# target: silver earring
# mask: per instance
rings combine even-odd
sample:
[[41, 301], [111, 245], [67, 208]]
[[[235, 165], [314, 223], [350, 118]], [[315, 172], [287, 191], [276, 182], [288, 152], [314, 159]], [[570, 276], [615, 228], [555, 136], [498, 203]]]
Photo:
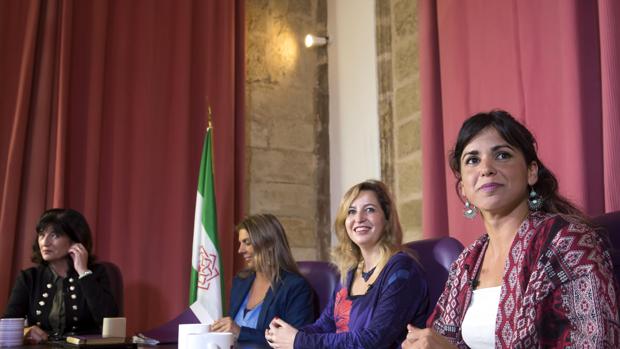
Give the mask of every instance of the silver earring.
[[467, 200], [465, 202], [465, 207], [463, 213], [464, 217], [468, 218], [469, 219], [474, 219], [476, 215], [477, 211], [476, 212], [476, 207], [473, 205]]
[[531, 192], [530, 190], [528, 201], [528, 205], [531, 211], [537, 211], [541, 209], [543, 205], [543, 198], [535, 191], [533, 187], [531, 187]]

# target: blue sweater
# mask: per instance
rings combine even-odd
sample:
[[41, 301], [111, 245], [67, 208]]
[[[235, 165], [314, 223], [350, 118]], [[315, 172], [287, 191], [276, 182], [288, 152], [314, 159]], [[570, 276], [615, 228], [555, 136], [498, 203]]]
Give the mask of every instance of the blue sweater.
[[[274, 317], [278, 317], [295, 327], [299, 327], [311, 323], [315, 319], [314, 314], [314, 298], [312, 289], [304, 278], [299, 275], [281, 270], [280, 272], [281, 280], [276, 284], [274, 289], [269, 288], [263, 302], [256, 329], [245, 327], [241, 327], [240, 335], [238, 339], [241, 342], [250, 342], [260, 344], [267, 346], [268, 344], [264, 337], [265, 331]], [[233, 279], [230, 300], [230, 317], [234, 318], [238, 311], [244, 311], [240, 308], [246, 295], [248, 294], [255, 279], [255, 274], [252, 274], [245, 278], [237, 276]]]
[[[342, 348], [366, 348], [370, 349], [393, 348], [398, 348], [406, 336], [408, 323], [423, 328], [429, 311], [428, 290], [427, 284], [417, 263], [407, 254], [400, 252], [391, 257], [372, 286], [365, 295], [352, 297], [347, 296], [352, 303], [349, 315], [348, 332], [336, 333], [336, 320], [334, 314], [336, 297], [338, 293], [343, 294], [342, 287], [335, 291], [320, 317], [314, 324], [301, 328], [296, 336], [294, 345], [295, 349]], [[348, 273], [346, 285], [348, 289], [345, 294], [350, 294], [350, 287], [354, 274], [354, 269]]]

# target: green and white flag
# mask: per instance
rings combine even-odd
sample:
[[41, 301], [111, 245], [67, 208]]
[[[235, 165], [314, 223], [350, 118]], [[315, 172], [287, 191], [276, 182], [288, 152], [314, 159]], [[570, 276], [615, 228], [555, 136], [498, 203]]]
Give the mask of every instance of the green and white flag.
[[214, 186], [212, 138], [212, 128], [209, 127], [204, 141], [200, 169], [196, 201], [192, 257], [192, 267], [190, 285], [190, 307], [201, 323], [210, 323], [222, 317], [223, 292], [222, 294], [223, 276], [221, 257], [217, 233], [217, 216]]

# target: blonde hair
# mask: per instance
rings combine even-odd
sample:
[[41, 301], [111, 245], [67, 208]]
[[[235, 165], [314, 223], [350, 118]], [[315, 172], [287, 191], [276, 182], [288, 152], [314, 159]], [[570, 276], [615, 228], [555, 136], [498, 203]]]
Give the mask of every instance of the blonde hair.
[[361, 250], [350, 238], [346, 230], [345, 223], [349, 209], [352, 203], [362, 191], [370, 191], [374, 192], [386, 219], [386, 223], [378, 243], [381, 255], [378, 265], [381, 266], [385, 265], [391, 256], [401, 249], [402, 239], [402, 230], [395, 205], [387, 187], [383, 182], [375, 180], [367, 180], [352, 187], [345, 193], [340, 203], [334, 225], [335, 232], [338, 239], [338, 244], [332, 251], [332, 260], [339, 270], [343, 284], [346, 280], [347, 273], [349, 270], [358, 266], [362, 259]]
[[251, 243], [254, 250], [254, 268], [256, 272], [263, 273], [270, 281], [273, 288], [276, 282], [280, 280], [280, 270], [284, 270], [293, 273], [300, 274], [291, 252], [284, 228], [276, 217], [271, 214], [257, 214], [247, 217], [239, 223], [235, 229], [237, 233], [242, 229], [247, 231]]

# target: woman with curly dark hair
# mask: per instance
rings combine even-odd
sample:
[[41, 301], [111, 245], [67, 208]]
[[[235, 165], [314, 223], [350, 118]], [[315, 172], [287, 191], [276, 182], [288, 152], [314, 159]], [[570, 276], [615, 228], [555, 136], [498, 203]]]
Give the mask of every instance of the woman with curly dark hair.
[[445, 348], [460, 347], [483, 348], [618, 348], [620, 337], [618, 305], [619, 288], [615, 279], [607, 238], [594, 229], [584, 214], [558, 192], [558, 181], [537, 155], [535, 139], [529, 130], [504, 110], [475, 114], [464, 122], [450, 158], [450, 166], [457, 180], [457, 191], [464, 201], [464, 216], [473, 219], [480, 215], [487, 232], [465, 250], [452, 266], [446, 286], [424, 330], [411, 326], [402, 348]]

